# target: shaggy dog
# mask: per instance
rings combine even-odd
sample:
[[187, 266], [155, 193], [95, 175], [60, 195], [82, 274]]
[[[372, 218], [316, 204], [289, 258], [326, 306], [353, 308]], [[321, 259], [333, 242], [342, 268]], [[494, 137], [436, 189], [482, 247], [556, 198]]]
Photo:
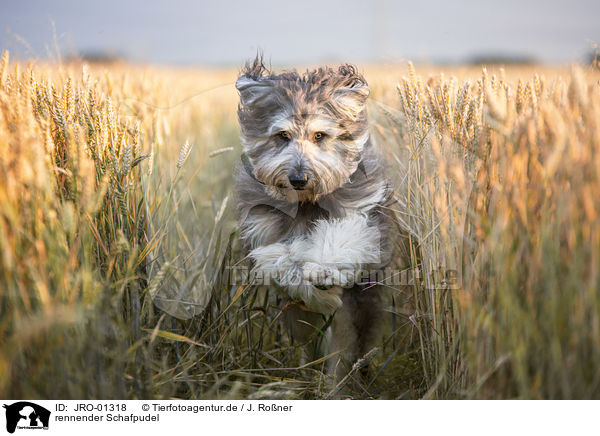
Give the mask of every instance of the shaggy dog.
[[238, 114], [243, 149], [242, 162], [236, 170], [236, 198], [242, 237], [254, 263], [254, 277], [260, 277], [263, 284], [274, 286], [290, 300], [301, 304], [287, 305], [286, 316], [292, 336], [301, 341], [308, 340], [312, 333], [321, 331], [324, 320], [333, 316], [328, 334], [328, 352], [339, 351], [333, 370], [339, 376], [347, 372], [355, 361], [370, 349], [378, 316], [378, 287], [369, 281], [369, 269], [381, 269], [388, 263], [391, 253], [389, 238], [390, 220], [387, 211], [392, 191], [383, 174], [383, 162], [369, 136], [366, 102], [369, 95], [368, 84], [352, 65], [343, 65], [336, 69], [320, 68], [300, 74], [294, 71], [273, 75], [258, 58], [246, 65], [236, 83], [240, 96]]

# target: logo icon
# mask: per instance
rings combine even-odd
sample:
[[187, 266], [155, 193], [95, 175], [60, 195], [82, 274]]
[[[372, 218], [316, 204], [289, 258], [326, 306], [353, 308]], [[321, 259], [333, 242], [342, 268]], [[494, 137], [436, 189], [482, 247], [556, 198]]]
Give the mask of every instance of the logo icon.
[[2, 405], [6, 410], [6, 428], [9, 433], [14, 433], [16, 428], [23, 429], [48, 429], [50, 416], [51, 412], [43, 407], [31, 402], [22, 401], [7, 405]]

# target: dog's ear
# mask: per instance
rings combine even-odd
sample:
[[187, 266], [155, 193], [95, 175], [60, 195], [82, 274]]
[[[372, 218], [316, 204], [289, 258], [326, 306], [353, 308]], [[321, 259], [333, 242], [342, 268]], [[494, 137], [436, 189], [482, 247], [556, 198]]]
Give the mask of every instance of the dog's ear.
[[364, 110], [370, 91], [368, 84], [363, 80], [355, 82], [349, 86], [346, 86], [336, 89], [333, 94], [333, 99], [336, 103], [339, 109], [345, 114], [351, 118], [356, 118]]
[[273, 84], [271, 80], [258, 77], [258, 78], [249, 77], [248, 75], [241, 75], [236, 82], [236, 87], [240, 93], [240, 102], [242, 106], [249, 106], [254, 104], [262, 99], [272, 91]]
[[369, 87], [365, 79], [357, 70], [355, 66], [349, 64], [345, 64], [340, 66], [337, 72], [337, 76], [338, 80], [333, 93], [333, 100], [337, 105], [339, 110], [347, 116], [354, 119], [364, 110], [370, 91]]

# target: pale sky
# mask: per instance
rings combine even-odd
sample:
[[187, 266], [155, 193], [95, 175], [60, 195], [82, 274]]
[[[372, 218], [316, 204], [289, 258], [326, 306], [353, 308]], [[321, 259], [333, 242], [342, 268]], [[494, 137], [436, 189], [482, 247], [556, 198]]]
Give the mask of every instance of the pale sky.
[[75, 1], [71, 0], [0, 0], [0, 50], [8, 49], [16, 56], [40, 58], [55, 56], [52, 21], [56, 30], [56, 38], [63, 56], [83, 52], [117, 52], [135, 61], [188, 65], [238, 65], [261, 49], [274, 65], [283, 65], [332, 61], [367, 62], [391, 62], [409, 59], [417, 61], [463, 61], [473, 55], [496, 54], [530, 56], [545, 62], [562, 63], [581, 60], [590, 49], [590, 41], [600, 42], [600, 0], [505, 0], [501, 1], [467, 0], [394, 1], [390, 0], [306, 0], [293, 2], [261, 0], [244, 1], [134, 0]]

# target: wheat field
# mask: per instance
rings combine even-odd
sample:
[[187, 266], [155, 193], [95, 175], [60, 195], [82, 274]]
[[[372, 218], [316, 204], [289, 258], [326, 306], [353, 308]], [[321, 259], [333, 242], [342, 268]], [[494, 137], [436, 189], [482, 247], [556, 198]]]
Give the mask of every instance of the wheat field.
[[[327, 363], [322, 357], [301, 365], [300, 352], [280, 324], [281, 300], [275, 293], [225, 280], [231, 268], [245, 262], [231, 200], [232, 170], [240, 155], [236, 111], [235, 70], [166, 68], [123, 64], [101, 65], [11, 62], [4, 52], [0, 72], [0, 398], [115, 399], [332, 398], [339, 389], [323, 370]], [[407, 237], [398, 249], [397, 265], [422, 271], [422, 279], [386, 290], [384, 327], [366, 379], [355, 374], [344, 395], [354, 398], [413, 399], [600, 398], [600, 73], [590, 67], [417, 67], [410, 65], [362, 68], [371, 87], [370, 114], [372, 135], [385, 155], [396, 192], [394, 211], [398, 231]], [[457, 272], [456, 286], [450, 287], [439, 269]]]

